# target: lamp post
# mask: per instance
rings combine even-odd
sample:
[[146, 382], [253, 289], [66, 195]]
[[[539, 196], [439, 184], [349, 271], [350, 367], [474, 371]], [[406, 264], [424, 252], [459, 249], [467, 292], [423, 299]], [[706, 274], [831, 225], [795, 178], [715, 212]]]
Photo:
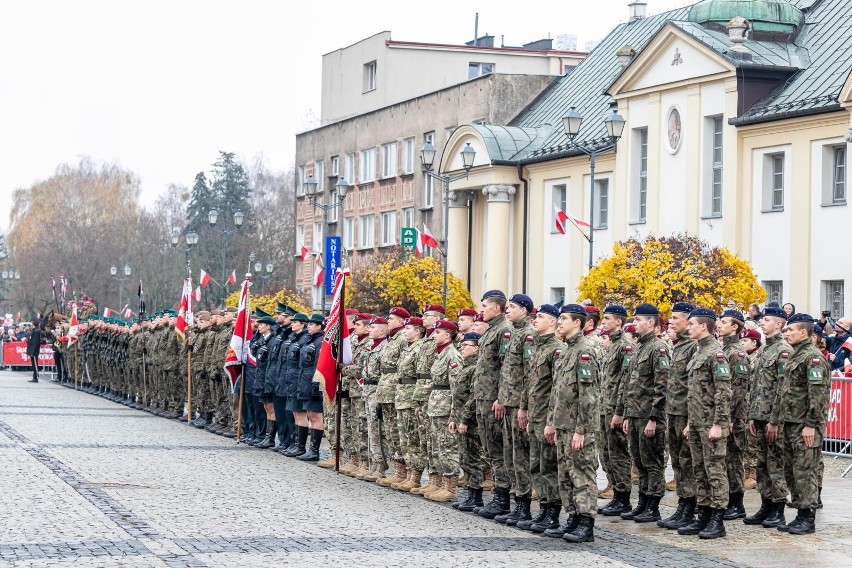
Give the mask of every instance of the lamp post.
[[[260, 275], [261, 283], [260, 289], [262, 293], [265, 289], [265, 283], [270, 278], [274, 268], [273, 262], [267, 262], [265, 266], [259, 261], [256, 261], [253, 266], [255, 275]], [[251, 253], [250, 258], [251, 262], [256, 260], [256, 253]], [[264, 267], [265, 269], [265, 273], [263, 273]]]
[[443, 281], [443, 306], [446, 312], [447, 306], [447, 281], [449, 214], [449, 191], [450, 183], [462, 179], [467, 179], [475, 159], [475, 151], [468, 142], [465, 147], [460, 153], [464, 169], [464, 173], [448, 176], [435, 173], [432, 169], [436, 152], [435, 148], [432, 144], [427, 142], [421, 149], [421, 160], [423, 164], [425, 175], [443, 183], [444, 189], [444, 244]]
[[190, 276], [190, 265], [189, 254], [192, 249], [198, 242], [198, 234], [194, 231], [187, 232], [185, 235], [186, 248], [179, 248], [178, 246], [180, 238], [180, 231], [176, 228], [172, 231], [171, 240], [172, 246], [185, 254], [186, 275]]
[[111, 266], [110, 271], [111, 277], [118, 282], [118, 296], [119, 300], [118, 305], [123, 308], [122, 299], [123, 283], [128, 279], [131, 274], [131, 269], [130, 265], [126, 263], [123, 269], [124, 277], [120, 276], [118, 273], [118, 269], [115, 265]]
[[[335, 186], [337, 193], [336, 198], [330, 203], [319, 203], [316, 196], [318, 183], [312, 176], [303, 181], [307, 197], [314, 209], [321, 209], [323, 213], [322, 231], [321, 240], [323, 249], [327, 232], [328, 216], [328, 211], [332, 210], [342, 205], [348, 191], [351, 186], [345, 179], [339, 178]], [[320, 310], [324, 315], [325, 311], [326, 295], [324, 282], [321, 286], [321, 306]]]
[[20, 273], [18, 270], [9, 268], [11, 269], [4, 269], [0, 275], [4, 281], [8, 280], [8, 298], [4, 298], [11, 302], [12, 298], [12, 294], [13, 286], [14, 282], [20, 280]]
[[588, 266], [590, 271], [593, 266], [593, 260], [595, 193], [595, 166], [597, 154], [615, 149], [618, 141], [623, 133], [626, 122], [624, 118], [618, 114], [616, 109], [603, 120], [609, 138], [597, 143], [593, 140], [591, 144], [585, 145], [577, 143], [575, 139], [580, 130], [583, 120], [583, 115], [572, 106], [562, 120], [564, 129], [569, 139], [568, 147], [575, 149], [589, 156], [590, 160], [590, 207], [589, 230], [589, 257]]
[[226, 265], [226, 256], [229, 237], [239, 231], [243, 223], [244, 215], [239, 209], [232, 215], [234, 227], [233, 229], [217, 229], [216, 226], [219, 214], [216, 209], [211, 209], [208, 213], [208, 221], [211, 228], [222, 235], [223, 239], [222, 252], [222, 307], [225, 304], [227, 280]]

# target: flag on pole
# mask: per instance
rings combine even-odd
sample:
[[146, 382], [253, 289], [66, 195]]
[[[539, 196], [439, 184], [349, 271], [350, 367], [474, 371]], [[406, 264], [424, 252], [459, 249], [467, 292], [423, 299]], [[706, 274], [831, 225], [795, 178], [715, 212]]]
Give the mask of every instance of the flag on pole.
[[57, 298], [56, 293], [56, 285], [55, 278], [53, 277], [51, 277], [51, 282], [52, 294], [55, 300]]
[[60, 296], [61, 302], [64, 306], [67, 290], [67, 280], [62, 273], [60, 276]]
[[68, 336], [69, 346], [74, 344], [76, 342], [79, 331], [78, 316], [77, 306], [75, 302], [72, 307], [72, 313], [69, 324]]
[[419, 257], [423, 254], [424, 248], [423, 242], [421, 238], [421, 233], [418, 229], [414, 228], [415, 232], [416, 232], [415, 237], [415, 244], [414, 253], [415, 257]]
[[322, 286], [324, 283], [324, 266], [321, 253], [316, 253], [315, 263], [314, 280], [314, 286]]
[[201, 271], [200, 269], [200, 279], [199, 283], [202, 288], [206, 288], [209, 283], [211, 280], [211, 276], [202, 269]]
[[236, 392], [237, 382], [240, 378], [243, 364], [256, 364], [249, 350], [249, 343], [252, 337], [252, 329], [249, 321], [250, 307], [248, 290], [251, 283], [247, 278], [242, 284], [237, 316], [235, 322], [234, 331], [228, 347], [224, 364], [224, 369], [228, 376], [231, 394]]
[[126, 306], [123, 312], [123, 318], [128, 321], [131, 317], [133, 313], [132, 309]]
[[103, 317], [106, 318], [111, 317], [113, 312], [110, 308], [106, 307], [108, 308], [104, 308]]
[[197, 303], [201, 303], [201, 286], [197, 286], [195, 290], [193, 295], [194, 299]]
[[182, 294], [180, 302], [175, 326], [175, 330], [181, 341], [185, 341], [185, 336], [187, 328], [191, 326], [193, 322], [192, 305], [192, 300], [191, 296], [192, 292], [191, 282], [190, 278], [186, 278], [184, 282]]
[[138, 315], [141, 321], [142, 316], [144, 316], [146, 312], [146, 308], [144, 300], [144, 296], [142, 282], [140, 279], [139, 284], [137, 291], [137, 297], [139, 298]]
[[236, 282], [236, 271], [235, 268], [229, 276], [228, 281], [231, 286], [235, 286]]
[[423, 246], [428, 246], [432, 248], [440, 250], [439, 243], [431, 233], [425, 223], [423, 225], [423, 231], [420, 233], [421, 251]]
[[300, 245], [300, 253], [302, 262], [304, 262], [308, 255], [309, 255], [309, 251], [306, 246], [302, 242]]
[[345, 279], [350, 273], [340, 267], [335, 275], [332, 304], [324, 333], [316, 369], [313, 380], [322, 384], [325, 402], [330, 405], [335, 399], [339, 375], [338, 363], [342, 365], [350, 364], [353, 360], [349, 326], [345, 311]]
[[852, 336], [848, 336], [842, 345], [842, 348], [848, 349], [848, 350], [852, 351]]
[[589, 238], [584, 231], [583, 228], [589, 229], [591, 225], [587, 222], [559, 209], [555, 204], [554, 207], [554, 221], [556, 229], [560, 234], [566, 234], [565, 221], [570, 221], [584, 237], [588, 240]]

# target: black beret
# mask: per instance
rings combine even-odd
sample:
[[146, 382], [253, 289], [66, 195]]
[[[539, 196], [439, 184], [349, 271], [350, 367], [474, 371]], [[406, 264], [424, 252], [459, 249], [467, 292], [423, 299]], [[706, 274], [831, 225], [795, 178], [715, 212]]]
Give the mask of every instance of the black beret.
[[474, 332], [469, 332], [463, 335], [462, 341], [468, 341], [477, 342], [481, 339], [481, 334]]
[[788, 324], [799, 323], [815, 323], [814, 318], [808, 314], [802, 313], [797, 313], [789, 317], [787, 321]]
[[707, 318], [711, 319], [715, 321], [717, 319], [717, 315], [714, 311], [707, 308], [696, 308], [690, 312], [689, 317], [700, 317]]
[[585, 317], [588, 315], [583, 305], [575, 304], [566, 304], [561, 307], [560, 313], [568, 313], [577, 315], [581, 315]]
[[746, 318], [744, 316], [740, 311], [730, 309], [723, 312], [720, 317], [727, 317], [732, 318], [744, 323]]
[[514, 294], [509, 300], [509, 301], [525, 308], [528, 312], [532, 312], [534, 305], [532, 299], [528, 295], [522, 294]]
[[657, 307], [652, 304], [648, 303], [640, 303], [634, 311], [634, 316], [638, 316], [659, 317], [659, 311]]
[[537, 308], [538, 312], [547, 314], [552, 316], [558, 318], [560, 313], [559, 309], [555, 306], [550, 304], [544, 304]]
[[506, 300], [506, 296], [502, 291], [498, 290], [489, 290], [483, 294], [482, 299], [483, 301], [487, 299], [494, 298], [501, 298]]
[[627, 319], [628, 315], [626, 310], [623, 305], [615, 304], [607, 305], [604, 310], [604, 314], [613, 314], [621, 316]]
[[769, 316], [781, 318], [786, 320], [788, 317], [787, 313], [779, 307], [775, 306], [767, 306], [764, 311], [764, 316]]
[[695, 309], [695, 306], [687, 302], [677, 302], [672, 308], [672, 312], [682, 313], [689, 314]]

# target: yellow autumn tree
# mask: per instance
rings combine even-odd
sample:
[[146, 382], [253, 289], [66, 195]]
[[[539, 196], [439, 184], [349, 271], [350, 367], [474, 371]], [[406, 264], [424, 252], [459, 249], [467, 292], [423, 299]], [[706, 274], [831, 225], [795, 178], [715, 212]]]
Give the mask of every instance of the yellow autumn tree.
[[578, 287], [579, 299], [589, 298], [598, 306], [615, 303], [624, 305], [630, 312], [641, 302], [654, 303], [663, 315], [669, 316], [672, 304], [683, 301], [720, 311], [732, 307], [742, 310], [752, 303], [762, 303], [765, 299], [765, 291], [760, 285], [749, 263], [724, 248], [714, 247], [694, 236], [679, 234], [668, 237], [647, 237], [641, 240], [634, 239], [618, 242], [613, 246], [613, 254], [593, 267], [589, 274], [582, 278]]
[[[279, 302], [287, 305], [299, 312], [307, 314], [311, 314], [311, 309], [305, 305], [303, 300], [296, 292], [283, 288], [274, 294], [260, 295], [250, 295], [250, 306], [252, 310], [259, 308], [268, 313], [273, 314]], [[226, 306], [238, 306], [240, 294], [240, 290], [238, 289], [227, 296], [225, 302]]]

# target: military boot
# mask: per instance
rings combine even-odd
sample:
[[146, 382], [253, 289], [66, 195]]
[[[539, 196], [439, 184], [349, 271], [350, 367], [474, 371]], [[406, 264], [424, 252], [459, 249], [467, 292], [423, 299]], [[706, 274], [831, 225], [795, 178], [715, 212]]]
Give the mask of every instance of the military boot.
[[359, 469], [353, 472], [351, 476], [357, 479], [362, 480], [368, 475], [369, 475], [373, 468], [367, 460], [362, 460], [360, 464]]
[[592, 517], [583, 515], [579, 517], [579, 522], [576, 528], [570, 532], [563, 533], [562, 539], [574, 543], [594, 542], [594, 518]]
[[427, 499], [438, 502], [445, 502], [454, 501], [456, 498], [456, 488], [454, 480], [450, 477], [442, 476], [439, 479], [440, 488], [437, 490], [424, 495]]
[[771, 500], [767, 499], [762, 499], [761, 507], [754, 514], [743, 519], [743, 523], [747, 525], [760, 525], [769, 515], [773, 510], [773, 504]]
[[389, 477], [386, 477], [377, 481], [378, 484], [387, 487], [393, 487], [394, 484], [400, 483], [406, 480], [408, 476], [408, 472], [403, 461], [394, 461], [392, 465], [393, 475]]
[[633, 521], [639, 523], [657, 522], [661, 517], [659, 509], [659, 504], [662, 497], [656, 496], [648, 496], [647, 498], [648, 502], [644, 510], [640, 513], [634, 516]]
[[319, 450], [324, 430], [312, 429], [310, 433], [311, 442], [307, 452], [297, 457], [298, 460], [303, 461], [318, 461], [319, 457]]
[[620, 517], [625, 520], [633, 520], [633, 518], [644, 511], [648, 503], [648, 496], [644, 494], [640, 493], [637, 505], [634, 509], [621, 513]]
[[494, 518], [496, 522], [510, 526], [516, 526], [518, 522], [532, 518], [530, 512], [530, 506], [531, 502], [530, 498], [519, 498], [515, 497], [515, 508], [509, 515], [499, 515]]
[[457, 506], [458, 510], [464, 512], [472, 512], [475, 508], [484, 506], [482, 496], [483, 491], [482, 487], [477, 489], [468, 489], [467, 498]]
[[615, 491], [614, 499], [598, 511], [602, 516], [619, 516], [623, 513], [631, 510], [630, 498], [631, 492], [629, 491], [624, 492], [620, 491]]
[[501, 514], [505, 514], [510, 511], [509, 492], [509, 488], [495, 488], [494, 492], [494, 496], [491, 502], [479, 511], [477, 514], [482, 517], [492, 519], [496, 516]]
[[438, 480], [438, 476], [435, 474], [429, 473], [428, 477], [428, 481], [427, 485], [423, 486], [419, 486], [411, 489], [409, 493], [417, 494], [421, 495], [435, 490], [437, 489]]
[[686, 506], [686, 499], [682, 498], [679, 498], [677, 507], [675, 512], [668, 518], [657, 521], [657, 526], [664, 528], [670, 528], [667, 524], [673, 521], [677, 521], [683, 514], [684, 510]]
[[727, 536], [724, 524], [724, 520], [725, 508], [713, 509], [710, 521], [704, 529], [698, 533], [699, 538], [704, 539], [713, 539]]
[[[577, 527], [579, 523], [579, 517], [576, 512], [572, 512], [565, 518], [564, 522], [555, 526], [551, 527], [544, 531], [543, 535], [554, 538], [560, 538], [566, 533], [574, 531]], [[557, 511], [561, 509], [561, 505], [558, 506]]]
[[515, 526], [521, 530], [531, 530], [532, 525], [542, 522], [544, 518], [548, 515], [548, 509], [552, 506], [544, 501], [539, 501], [539, 509], [536, 516], [529, 519], [518, 521]]
[[331, 451], [327, 459], [318, 461], [317, 465], [322, 468], [327, 469], [332, 469], [335, 467], [336, 459], [335, 451]]
[[296, 442], [291, 449], [283, 454], [288, 457], [297, 457], [306, 454], [306, 445], [309, 429], [305, 426], [297, 426], [296, 438], [297, 438]]
[[386, 465], [381, 462], [375, 462], [369, 473], [362, 478], [363, 481], [370, 482], [376, 482], [381, 479], [384, 479], [385, 475]]
[[774, 528], [785, 523], [785, 518], [784, 514], [786, 505], [784, 500], [777, 503], [773, 503], [773, 508], [770, 514], [765, 518], [761, 524], [765, 528]]
[[520, 508], [522, 499], [515, 497], [515, 508], [511, 511], [509, 513], [498, 515], [494, 517], [494, 521], [500, 524], [505, 524], [507, 520], [518, 512]]
[[724, 520], [733, 520], [746, 517], [746, 513], [743, 502], [744, 494], [742, 493], [731, 493], [729, 496], [729, 503], [724, 515]]
[[691, 524], [695, 521], [696, 501], [696, 497], [684, 499], [684, 506], [680, 516], [676, 518], [667, 521], [665, 525], [657, 525], [671, 530], [675, 530]]
[[698, 506], [699, 513], [694, 522], [686, 526], [677, 529], [679, 535], [690, 536], [697, 535], [706, 528], [710, 522], [713, 512], [712, 508], [705, 506]]
[[357, 468], [360, 462], [358, 456], [354, 454], [351, 454], [348, 462], [340, 466], [339, 472], [348, 475]]
[[598, 498], [603, 499], [614, 499], [614, 489], [612, 483], [608, 483], [607, 487], [603, 489], [598, 491]]
[[405, 480], [391, 485], [392, 488], [398, 490], [405, 492], [409, 492], [413, 489], [420, 487], [420, 480], [422, 477], [422, 470], [416, 470], [412, 468], [408, 470], [408, 474]]
[[275, 426], [276, 422], [273, 420], [268, 420], [266, 430], [266, 436], [256, 447], [260, 449], [269, 449], [274, 447], [275, 443], [275, 437], [276, 433]]
[[795, 535], [811, 534], [815, 532], [815, 521], [816, 509], [800, 509], [796, 519], [788, 527], [787, 533]]

